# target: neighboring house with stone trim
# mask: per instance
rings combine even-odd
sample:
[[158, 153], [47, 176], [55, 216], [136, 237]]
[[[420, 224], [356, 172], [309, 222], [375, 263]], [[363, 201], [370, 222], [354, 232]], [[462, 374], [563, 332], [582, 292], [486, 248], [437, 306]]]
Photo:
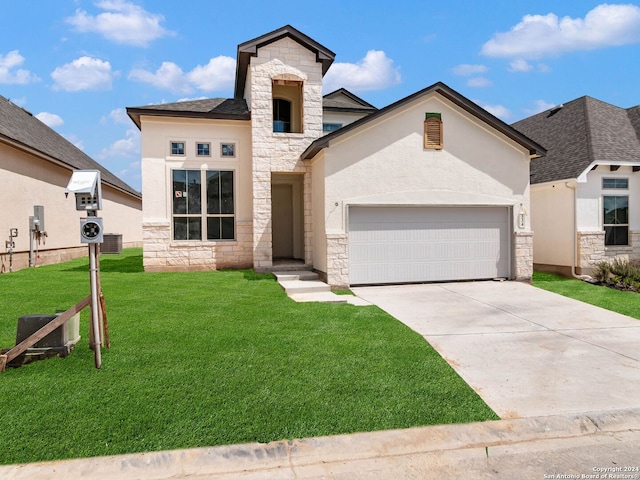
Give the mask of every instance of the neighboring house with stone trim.
[[584, 96], [511, 125], [549, 150], [545, 157], [531, 163], [531, 206], [532, 228], [535, 233], [534, 248], [534, 264], [537, 269], [588, 275], [598, 262], [615, 258], [640, 259], [640, 207], [640, 142], [640, 106], [624, 109], [590, 97]]
[[[97, 170], [101, 172], [103, 207], [99, 214], [103, 219], [106, 232], [121, 235], [123, 247], [142, 246], [142, 201], [140, 193], [121, 180], [27, 111], [0, 95], [0, 203], [2, 210], [0, 217], [0, 241], [2, 245], [0, 256], [0, 272], [9, 272], [11, 260], [13, 270], [70, 260], [88, 254], [87, 246], [81, 243], [80, 230], [80, 217], [86, 216], [86, 212], [77, 211], [73, 195], [66, 196], [65, 191], [74, 170]], [[30, 217], [34, 217], [34, 206], [42, 206], [44, 211], [44, 225], [40, 225], [41, 233], [30, 242]], [[6, 243], [12, 229], [17, 229], [18, 235], [14, 240], [15, 245], [12, 260]]]
[[128, 114], [141, 130], [142, 146], [144, 265], [147, 271], [248, 268], [265, 271], [275, 270], [282, 259], [293, 260], [319, 272], [333, 286], [494, 278], [529, 280], [532, 273], [532, 235], [529, 222], [529, 159], [544, 154], [544, 148], [440, 82], [379, 110], [344, 89], [322, 96], [322, 80], [336, 54], [289, 25], [238, 45], [235, 94], [233, 99], [213, 99], [128, 108]]

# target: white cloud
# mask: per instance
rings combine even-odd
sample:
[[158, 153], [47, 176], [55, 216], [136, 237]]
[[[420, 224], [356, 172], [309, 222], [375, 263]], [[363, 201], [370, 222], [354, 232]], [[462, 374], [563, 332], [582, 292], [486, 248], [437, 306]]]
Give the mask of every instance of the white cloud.
[[51, 128], [62, 126], [64, 123], [63, 119], [59, 115], [47, 112], [42, 112], [35, 115], [35, 117], [43, 123]]
[[507, 122], [512, 118], [512, 114], [510, 110], [502, 105], [493, 105], [475, 101], [476, 103], [493, 115], [497, 117], [506, 122]]
[[550, 103], [540, 99], [534, 101], [534, 105], [533, 108], [524, 110], [526, 114], [530, 116], [543, 112], [552, 108], [557, 105], [554, 103]]
[[510, 62], [509, 67], [509, 71], [514, 72], [528, 72], [532, 71], [534, 67], [529, 63], [525, 60], [521, 59], [517, 59]]
[[19, 52], [18, 50], [13, 50], [4, 55], [0, 54], [0, 84], [26, 84], [35, 82], [39, 80], [37, 76], [26, 70], [18, 68], [24, 63], [25, 59]]
[[377, 90], [387, 88], [401, 83], [401, 76], [398, 68], [393, 66], [393, 60], [387, 57], [384, 51], [369, 50], [362, 60], [355, 64], [351, 63], [334, 63], [330, 68], [324, 78], [324, 90], [331, 91], [341, 87], [355, 91]]
[[452, 68], [453, 74], [459, 76], [468, 76], [472, 75], [485, 73], [489, 70], [487, 66], [478, 64], [461, 64]]
[[117, 157], [125, 157], [140, 156], [140, 130], [132, 128], [127, 130], [125, 134], [125, 138], [120, 139], [114, 142], [108, 147], [102, 149], [96, 157], [100, 160], [108, 160]]
[[131, 71], [128, 78], [134, 80], [153, 85], [157, 88], [169, 90], [176, 93], [188, 93], [192, 92], [192, 88], [188, 83], [184, 73], [178, 65], [172, 62], [163, 62], [155, 73], [142, 69], [135, 69]]
[[236, 63], [233, 58], [226, 56], [219, 56], [210, 59], [209, 63], [203, 66], [199, 65], [189, 72], [187, 76], [188, 80], [200, 90], [205, 91], [223, 90], [231, 88], [234, 84]]
[[112, 81], [120, 74], [117, 72], [112, 72], [110, 62], [98, 59], [84, 56], [77, 59], [72, 62], [56, 68], [50, 75], [55, 80], [54, 90], [74, 91], [91, 90], [110, 90], [112, 86]]
[[559, 17], [552, 13], [544, 15], [525, 15], [520, 23], [511, 28], [510, 32], [498, 33], [482, 47], [481, 54], [493, 57], [532, 59], [581, 50], [590, 50], [607, 47], [636, 43], [640, 42], [640, 7], [634, 5], [610, 4], [601, 4], [588, 12], [584, 18]]
[[172, 62], [164, 62], [154, 73], [144, 69], [135, 69], [130, 72], [129, 79], [147, 83], [161, 89], [165, 89], [177, 93], [190, 94], [195, 90], [208, 91], [233, 89], [236, 63], [233, 58], [225, 56], [219, 56], [211, 59], [206, 66], [199, 65], [189, 72], [185, 73], [178, 65]]
[[467, 86], [472, 87], [480, 88], [484, 88], [488, 87], [492, 85], [492, 81], [489, 79], [485, 77], [472, 77], [467, 80]]
[[113, 110], [105, 117], [101, 118], [101, 123], [105, 123], [109, 120], [116, 124], [130, 125], [131, 120], [128, 116], [124, 108], [118, 108]]
[[85, 10], [78, 9], [73, 16], [66, 19], [68, 23], [74, 26], [77, 31], [96, 33], [111, 41], [121, 44], [145, 47], [151, 42], [159, 38], [174, 34], [160, 25], [164, 20], [164, 16], [160, 14], [152, 14], [140, 6], [123, 0], [103, 0], [94, 4], [100, 9], [105, 11], [95, 16], [88, 14]]

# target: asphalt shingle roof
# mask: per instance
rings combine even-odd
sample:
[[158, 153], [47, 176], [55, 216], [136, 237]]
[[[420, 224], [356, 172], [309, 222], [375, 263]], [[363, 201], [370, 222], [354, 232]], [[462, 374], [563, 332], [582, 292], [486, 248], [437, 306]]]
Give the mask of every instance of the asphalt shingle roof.
[[245, 99], [210, 98], [212, 99], [193, 100], [189, 101], [132, 107], [127, 107], [127, 113], [140, 129], [140, 115], [147, 115], [200, 118], [250, 120], [250, 113]]
[[0, 140], [7, 139], [39, 152], [73, 169], [100, 170], [102, 182], [140, 198], [141, 194], [113, 174], [101, 165], [42, 122], [22, 108], [14, 104], [0, 95]]
[[640, 106], [624, 109], [590, 97], [585, 96], [512, 124], [512, 126], [547, 149], [547, 156], [531, 161], [531, 184], [576, 178], [595, 162], [615, 162], [620, 165], [632, 162], [640, 162]]

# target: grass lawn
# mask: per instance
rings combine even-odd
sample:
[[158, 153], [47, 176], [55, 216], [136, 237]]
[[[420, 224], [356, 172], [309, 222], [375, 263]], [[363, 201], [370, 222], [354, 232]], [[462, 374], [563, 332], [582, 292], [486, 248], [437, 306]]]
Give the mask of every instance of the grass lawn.
[[[497, 419], [495, 415], [420, 336], [376, 307], [357, 307], [345, 304], [297, 303], [290, 300], [271, 276], [244, 271], [173, 273], [143, 273], [140, 249], [130, 249], [119, 255], [102, 255], [102, 282], [106, 301], [112, 348], [102, 350], [102, 368], [96, 371], [87, 340], [88, 308], [81, 317], [81, 341], [67, 359], [50, 359], [0, 373], [0, 431], [4, 432], [0, 453], [1, 464], [250, 442], [257, 442], [364, 431]], [[66, 263], [0, 275], [0, 347], [8, 348], [14, 345], [18, 316], [69, 308], [89, 293], [88, 262], [86, 258]]]
[[534, 272], [533, 279], [533, 285], [537, 287], [616, 312], [636, 318], [640, 320], [640, 294], [635, 292], [617, 290], [603, 286], [595, 285], [590, 284], [577, 279], [564, 277], [550, 273], [538, 272]]

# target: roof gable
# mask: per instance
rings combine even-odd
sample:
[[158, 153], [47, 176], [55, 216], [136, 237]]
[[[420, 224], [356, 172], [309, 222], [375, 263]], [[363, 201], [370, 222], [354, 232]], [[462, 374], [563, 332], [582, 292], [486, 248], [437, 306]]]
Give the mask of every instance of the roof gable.
[[640, 107], [635, 107], [627, 110], [590, 97], [584, 96], [562, 105], [514, 123], [513, 127], [545, 146], [548, 150], [546, 157], [531, 164], [531, 184], [567, 179], [576, 179], [596, 162], [624, 164], [630, 162], [640, 162]]
[[0, 95], [0, 141], [7, 141], [20, 148], [38, 152], [44, 157], [73, 169], [83, 170], [88, 169], [101, 171], [101, 181], [117, 189], [139, 198], [140, 194], [101, 165], [72, 144], [63, 137], [29, 113]]
[[378, 110], [377, 108], [344, 88], [341, 88], [323, 96], [323, 110], [346, 112], [372, 112]]
[[346, 133], [382, 117], [431, 93], [437, 93], [509, 138], [528, 149], [531, 155], [545, 155], [545, 149], [540, 145], [469, 100], [443, 83], [439, 82], [417, 92], [354, 122], [343, 127], [316, 140], [305, 150], [301, 156], [304, 161], [313, 158], [321, 149], [329, 147], [331, 142]]
[[296, 29], [290, 25], [287, 25], [251, 40], [245, 42], [237, 46], [236, 79], [234, 98], [238, 99], [244, 97], [244, 92], [248, 67], [252, 56], [257, 56], [259, 48], [277, 41], [283, 38], [288, 37], [295, 41], [315, 54], [317, 62], [322, 63], [322, 74], [324, 75], [331, 65], [335, 57], [335, 53]]

